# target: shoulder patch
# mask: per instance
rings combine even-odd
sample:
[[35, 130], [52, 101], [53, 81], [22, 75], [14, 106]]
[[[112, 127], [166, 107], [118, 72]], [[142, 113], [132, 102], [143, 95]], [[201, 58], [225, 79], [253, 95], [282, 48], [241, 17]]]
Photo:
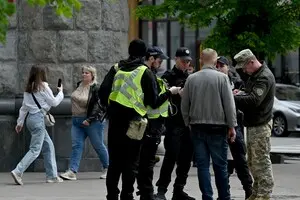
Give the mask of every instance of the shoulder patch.
[[257, 88], [256, 87], [255, 92], [258, 96], [261, 96], [264, 92], [265, 91], [261, 88]]

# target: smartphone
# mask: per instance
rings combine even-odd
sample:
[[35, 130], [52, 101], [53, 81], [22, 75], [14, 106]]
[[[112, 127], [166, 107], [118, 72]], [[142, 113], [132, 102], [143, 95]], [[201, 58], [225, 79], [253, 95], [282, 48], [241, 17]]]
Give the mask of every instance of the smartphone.
[[61, 87], [62, 80], [60, 79], [58, 79], [58, 85], [56, 86]]

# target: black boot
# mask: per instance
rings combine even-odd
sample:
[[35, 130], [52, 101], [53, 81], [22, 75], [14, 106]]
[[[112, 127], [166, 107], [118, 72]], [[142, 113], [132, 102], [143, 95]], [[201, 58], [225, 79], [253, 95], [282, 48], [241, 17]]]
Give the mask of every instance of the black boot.
[[195, 200], [195, 198], [189, 196], [188, 194], [183, 191], [177, 191], [175, 192], [174, 190], [172, 200]]
[[154, 195], [153, 194], [149, 194], [147, 195], [142, 195], [140, 196], [140, 200], [155, 200]]
[[246, 190], [245, 193], [245, 199], [248, 199], [252, 194], [252, 189], [248, 189], [250, 190]]
[[121, 193], [120, 198], [120, 200], [134, 200], [133, 194], [131, 193]]

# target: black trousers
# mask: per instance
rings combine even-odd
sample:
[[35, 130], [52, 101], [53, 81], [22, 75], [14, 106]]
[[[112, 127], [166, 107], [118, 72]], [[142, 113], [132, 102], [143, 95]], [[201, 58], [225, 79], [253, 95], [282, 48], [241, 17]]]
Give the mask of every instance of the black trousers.
[[244, 133], [243, 126], [239, 125], [236, 129], [236, 138], [234, 143], [229, 143], [229, 145], [233, 159], [233, 165], [228, 165], [229, 169], [228, 170], [229, 174], [233, 174], [233, 168], [235, 168], [238, 177], [241, 182], [246, 193], [250, 192], [252, 191], [252, 187], [253, 181], [248, 168], [246, 157], [246, 148], [244, 140]]
[[162, 166], [160, 171], [160, 175], [159, 179], [156, 184], [158, 187], [158, 192], [166, 193], [169, 185], [171, 181], [171, 176], [176, 163], [177, 164], [176, 173], [176, 177], [174, 185], [174, 191], [178, 192], [182, 191], [185, 185], [191, 165], [193, 154], [193, 146], [190, 135], [190, 130], [186, 127], [167, 127], [167, 129], [164, 141], [165, 150], [165, 154]]
[[125, 119], [121, 116], [114, 116], [109, 119], [108, 140], [109, 164], [106, 181], [107, 193], [107, 200], [118, 200], [119, 194], [120, 192], [118, 188], [119, 179], [122, 178], [122, 188], [120, 198], [122, 200], [133, 200], [134, 184], [138, 170], [138, 163], [140, 152], [141, 144], [142, 142], [137, 140], [133, 140], [127, 137], [126, 134], [129, 125], [129, 121]]
[[137, 183], [139, 191], [139, 193], [143, 199], [149, 199], [153, 198], [153, 193], [154, 191], [152, 181], [153, 181], [153, 177], [154, 171], [153, 171], [156, 161], [155, 162], [155, 157], [159, 143], [160, 143], [162, 134], [165, 130], [164, 123], [164, 119], [160, 118], [158, 119], [150, 119], [149, 122], [147, 129], [143, 138], [139, 164], [138, 170]]

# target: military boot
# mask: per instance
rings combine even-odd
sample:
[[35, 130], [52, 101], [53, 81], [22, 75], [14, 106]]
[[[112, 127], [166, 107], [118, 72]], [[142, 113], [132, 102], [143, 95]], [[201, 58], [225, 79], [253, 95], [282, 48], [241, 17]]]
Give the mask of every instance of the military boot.
[[186, 193], [183, 191], [176, 191], [176, 192], [174, 191], [173, 195], [172, 200], [195, 200], [195, 198], [191, 197]]
[[271, 199], [269, 195], [265, 196], [262, 196], [254, 198], [254, 200], [270, 200]]
[[249, 198], [245, 199], [248, 200], [256, 200], [256, 195], [252, 194]]

